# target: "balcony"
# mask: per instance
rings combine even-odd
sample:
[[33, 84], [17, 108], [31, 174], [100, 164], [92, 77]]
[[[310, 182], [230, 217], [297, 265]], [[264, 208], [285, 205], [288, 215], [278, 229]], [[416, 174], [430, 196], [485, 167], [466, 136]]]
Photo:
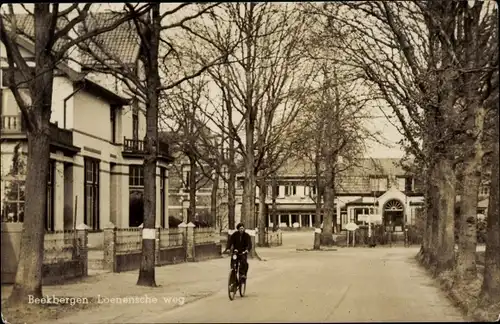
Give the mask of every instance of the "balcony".
[[[26, 128], [23, 119], [20, 115], [1, 115], [0, 131], [2, 139], [7, 140], [11, 139], [13, 140], [26, 139]], [[76, 154], [80, 149], [74, 146], [73, 145], [73, 131], [59, 128], [56, 123], [50, 123], [50, 136], [51, 146], [56, 149], [62, 150], [68, 153]]]
[[[133, 139], [129, 139], [124, 136], [123, 146], [123, 150], [122, 155], [126, 158], [144, 158], [146, 153], [145, 144], [144, 140]], [[167, 162], [172, 162], [174, 158], [170, 156], [169, 149], [169, 144], [159, 141], [157, 150], [158, 158], [163, 160]]]

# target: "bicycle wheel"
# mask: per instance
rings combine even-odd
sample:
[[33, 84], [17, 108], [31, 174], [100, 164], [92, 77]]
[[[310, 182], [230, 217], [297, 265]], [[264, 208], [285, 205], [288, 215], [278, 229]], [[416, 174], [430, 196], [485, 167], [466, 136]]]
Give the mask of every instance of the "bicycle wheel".
[[228, 295], [230, 300], [232, 301], [234, 298], [236, 293], [237, 287], [237, 283], [235, 273], [233, 270], [231, 270], [229, 275], [228, 286]]
[[239, 289], [239, 293], [241, 297], [244, 297], [246, 290], [246, 278], [245, 280], [241, 280], [240, 278], [239, 287], [238, 285]]

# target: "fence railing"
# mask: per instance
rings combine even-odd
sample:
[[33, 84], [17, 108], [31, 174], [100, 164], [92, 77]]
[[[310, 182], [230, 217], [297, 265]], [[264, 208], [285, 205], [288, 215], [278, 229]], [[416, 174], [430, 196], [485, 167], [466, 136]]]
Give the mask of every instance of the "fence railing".
[[[79, 224], [75, 231], [71, 230], [65, 231], [64, 230], [44, 233], [44, 247], [42, 271], [43, 284], [58, 283], [71, 278], [79, 278], [87, 276], [88, 272], [88, 227], [83, 224]], [[2, 283], [13, 283], [15, 279], [18, 263], [22, 237], [22, 225], [17, 223], [2, 223], [2, 233], [1, 237], [2, 255]]]
[[123, 228], [121, 229], [117, 229], [116, 234], [116, 251], [118, 254], [125, 253], [133, 251], [141, 251], [142, 247], [142, 235], [141, 237], [142, 232], [140, 228]]
[[217, 238], [217, 234], [214, 228], [194, 228], [194, 240], [195, 244], [212, 243], [216, 242]]
[[184, 230], [181, 228], [170, 228], [168, 234], [168, 239], [167, 244], [168, 242], [168, 247], [176, 247], [183, 246], [183, 240]]
[[152, 239], [156, 239], [155, 250], [155, 264], [160, 265], [176, 262], [180, 260], [191, 260], [215, 257], [220, 256], [220, 238], [217, 236], [214, 228], [195, 228], [195, 224], [189, 224], [181, 223], [178, 228], [155, 228], [152, 232], [146, 233], [144, 228], [133, 228], [119, 229], [110, 224], [111, 226], [104, 229], [104, 244], [103, 265], [104, 269], [116, 272], [126, 271], [135, 269], [140, 265], [143, 235]]
[[[124, 137], [123, 144], [123, 150], [124, 152], [133, 153], [144, 154], [146, 153], [145, 142], [144, 140], [134, 139], [132, 139]], [[157, 148], [157, 152], [160, 154], [167, 155], [169, 154], [169, 147], [168, 143], [165, 143], [160, 141], [158, 144]]]
[[78, 240], [76, 236], [73, 231], [54, 231], [56, 232], [46, 233], [44, 237], [44, 263], [53, 263], [72, 260], [76, 253], [78, 252], [77, 249]]

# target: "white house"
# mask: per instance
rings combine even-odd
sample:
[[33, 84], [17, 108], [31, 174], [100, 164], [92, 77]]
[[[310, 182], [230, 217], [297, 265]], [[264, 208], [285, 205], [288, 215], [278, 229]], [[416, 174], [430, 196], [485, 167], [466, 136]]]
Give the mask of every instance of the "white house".
[[[95, 62], [80, 55], [75, 50], [76, 60], [82, 64], [60, 64], [55, 77], [52, 102], [51, 131], [50, 176], [47, 185], [48, 195], [46, 219], [46, 231], [70, 229], [76, 224], [85, 223], [94, 231], [99, 232], [110, 222], [122, 228], [139, 226], [142, 222], [142, 194], [144, 183], [142, 163], [144, 154], [145, 118], [143, 105], [125, 92], [119, 82], [103, 75], [89, 74], [88, 70]], [[1, 69], [3, 77], [0, 84], [1, 142], [1, 208], [2, 222], [22, 222], [24, 205], [26, 199], [24, 190], [25, 170], [22, 165], [27, 155], [27, 140], [20, 111], [6, 81], [7, 66], [5, 49], [2, 43], [1, 54]], [[157, 227], [168, 227], [168, 166], [172, 159], [166, 144], [160, 143], [156, 182], [157, 190], [156, 223]], [[129, 37], [127, 27], [99, 36], [112, 48], [116, 49], [123, 58], [125, 63], [138, 66], [139, 44], [135, 39]], [[25, 59], [33, 58], [34, 46], [27, 38], [19, 36], [17, 40]], [[33, 30], [31, 17], [24, 16], [27, 33]]]

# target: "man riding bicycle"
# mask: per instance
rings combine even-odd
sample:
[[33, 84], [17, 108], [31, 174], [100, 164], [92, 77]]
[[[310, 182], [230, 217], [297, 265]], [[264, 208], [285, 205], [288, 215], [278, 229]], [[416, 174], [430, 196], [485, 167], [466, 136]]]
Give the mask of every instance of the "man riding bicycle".
[[[238, 253], [242, 253], [239, 255], [240, 261], [240, 278], [244, 280], [246, 278], [249, 266], [248, 267], [247, 256], [251, 250], [252, 246], [251, 239], [249, 234], [245, 232], [245, 228], [243, 223], [239, 223], [237, 226], [237, 231], [232, 234], [228, 239], [227, 246], [225, 252], [231, 250], [231, 253], [235, 249]], [[233, 260], [231, 257], [231, 261], [230, 265], [232, 265]]]

